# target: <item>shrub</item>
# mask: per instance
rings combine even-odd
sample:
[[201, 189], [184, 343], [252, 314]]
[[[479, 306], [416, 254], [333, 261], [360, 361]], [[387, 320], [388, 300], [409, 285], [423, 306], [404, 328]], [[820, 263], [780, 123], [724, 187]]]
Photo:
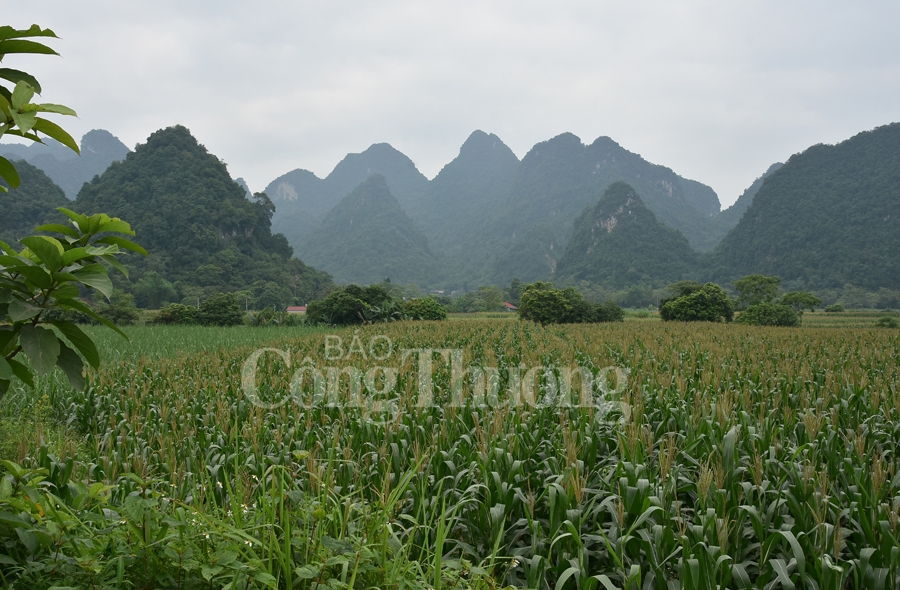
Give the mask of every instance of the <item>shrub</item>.
[[555, 288], [552, 283], [539, 281], [524, 287], [518, 311], [520, 318], [543, 324], [564, 323], [586, 323], [620, 321], [624, 321], [624, 310], [611, 300], [599, 305], [585, 301], [582, 295], [572, 286], [562, 290]]
[[311, 324], [346, 325], [359, 324], [363, 322], [363, 312], [368, 307], [366, 303], [360, 299], [343, 290], [335, 290], [324, 299], [311, 302], [307, 307], [307, 316], [306, 323]]
[[404, 311], [408, 318], [414, 320], [443, 320], [447, 318], [447, 312], [436, 300], [429, 297], [411, 299], [404, 304]]
[[[603, 303], [593, 305], [593, 317], [591, 321], [596, 323], [611, 322], [620, 322], [624, 321], [625, 313], [624, 309], [610, 299]], [[647, 317], [649, 317], [649, 313], [645, 311]]]
[[825, 312], [830, 313], [836, 313], [845, 311], [844, 307], [841, 303], [837, 303], [826, 306], [824, 309]]
[[732, 321], [734, 314], [734, 304], [721, 287], [713, 283], [706, 283], [701, 288], [665, 301], [660, 308], [661, 319], [665, 321], [689, 321], [728, 322]]
[[151, 321], [150, 324], [167, 325], [194, 325], [199, 323], [198, 316], [198, 311], [196, 308], [176, 303], [172, 303], [162, 308]]
[[237, 301], [234, 293], [221, 293], [210, 297], [206, 300], [202, 302], [197, 316], [200, 324], [206, 326], [231, 326], [243, 324], [243, 311]]
[[767, 303], [758, 303], [751, 306], [746, 310], [741, 313], [737, 319], [738, 323], [750, 325], [773, 326], [799, 326], [801, 314], [788, 305], [784, 305]]
[[875, 325], [877, 327], [892, 328], [896, 328], [900, 327], [900, 323], [894, 318], [885, 316], [886, 317], [881, 317], [876, 320]]

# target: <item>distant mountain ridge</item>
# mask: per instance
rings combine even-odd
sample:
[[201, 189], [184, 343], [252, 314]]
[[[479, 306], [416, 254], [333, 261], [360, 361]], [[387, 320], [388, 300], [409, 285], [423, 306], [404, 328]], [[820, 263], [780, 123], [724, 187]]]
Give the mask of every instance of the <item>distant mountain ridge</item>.
[[130, 151], [120, 140], [107, 131], [96, 129], [84, 134], [80, 144], [81, 156], [55, 141], [48, 139], [45, 144], [35, 143], [29, 145], [15, 144], [0, 144], [0, 154], [9, 158], [21, 158], [45, 172], [64, 192], [68, 199], [74, 200], [84, 184], [105, 171], [111, 163], [123, 160]]
[[410, 159], [387, 144], [375, 144], [363, 152], [346, 156], [324, 180], [305, 170], [295, 170], [272, 181], [266, 189], [276, 206], [272, 229], [283, 232], [294, 247], [303, 250], [308, 236], [315, 232], [332, 206], [370, 173], [382, 174], [405, 214], [428, 239], [433, 251], [446, 262], [446, 277], [455, 284], [502, 282], [508, 277], [550, 278], [572, 230], [572, 221], [611, 184], [621, 180], [634, 185], [659, 220], [682, 231], [696, 248], [710, 251], [728, 230], [716, 217], [721, 205], [711, 187], [679, 176], [667, 168], [649, 163], [605, 136], [586, 147], [577, 136], [567, 133], [536, 145], [521, 162], [499, 137], [477, 130], [468, 137], [457, 156], [430, 182], [420, 173]]

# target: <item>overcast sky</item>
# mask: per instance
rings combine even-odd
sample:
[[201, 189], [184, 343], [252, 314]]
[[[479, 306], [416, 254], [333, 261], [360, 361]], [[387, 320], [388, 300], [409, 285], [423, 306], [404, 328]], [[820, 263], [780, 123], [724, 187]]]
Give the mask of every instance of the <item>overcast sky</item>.
[[4, 67], [21, 67], [37, 74], [44, 88], [43, 101], [63, 103], [79, 112], [79, 120], [59, 121], [78, 138], [93, 127], [109, 130], [132, 148], [157, 129], [174, 124], [186, 125], [210, 151], [225, 160], [233, 177], [243, 176], [254, 190], [261, 190], [274, 178], [299, 166], [324, 177], [347, 152], [360, 152], [373, 143], [387, 142], [410, 157], [429, 179], [458, 154], [459, 147], [475, 128], [497, 134], [521, 158], [535, 144], [568, 130], [587, 143], [604, 134], [650, 161], [712, 186], [726, 206], [771, 164], [817, 143], [835, 143], [870, 128], [900, 120], [900, 1], [777, 0], [517, 1], [356, 0], [280, 1], [0, 0], [4, 23], [24, 28], [33, 23], [52, 28], [61, 38], [52, 44], [64, 56], [6, 57]]

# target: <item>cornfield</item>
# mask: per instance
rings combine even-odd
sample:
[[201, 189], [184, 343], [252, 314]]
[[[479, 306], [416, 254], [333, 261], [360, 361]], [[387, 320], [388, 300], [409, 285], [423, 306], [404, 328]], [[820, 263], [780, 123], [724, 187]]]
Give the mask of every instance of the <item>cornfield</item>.
[[[83, 587], [264, 588], [496, 588], [508, 586], [544, 589], [647, 588], [900, 588], [900, 392], [897, 385], [900, 336], [887, 330], [767, 329], [735, 326], [640, 323], [543, 327], [519, 322], [465, 320], [439, 323], [394, 323], [295, 338], [282, 334], [256, 362], [255, 397], [247, 394], [246, 362], [257, 348], [243, 346], [113, 361], [91, 376], [87, 390], [54, 397], [54, 404], [80, 441], [61, 450], [38, 446], [21, 465], [8, 462], [0, 494], [0, 582], [37, 589], [65, 582]], [[623, 409], [609, 413], [553, 397], [565, 368], [578, 366], [599, 381], [615, 366], [622, 369], [609, 388]], [[498, 399], [464, 382], [461, 397], [449, 354], [434, 354], [429, 376], [416, 356], [401, 350], [456, 349], [464, 368], [496, 367], [485, 374]], [[318, 403], [297, 403], [312, 390], [313, 365], [331, 380], [332, 392]], [[531, 398], [514, 376], [539, 366]], [[433, 403], [421, 404], [422, 382], [428, 378]], [[343, 403], [361, 397], [382, 399], [382, 405]], [[368, 342], [392, 345], [376, 351]]]

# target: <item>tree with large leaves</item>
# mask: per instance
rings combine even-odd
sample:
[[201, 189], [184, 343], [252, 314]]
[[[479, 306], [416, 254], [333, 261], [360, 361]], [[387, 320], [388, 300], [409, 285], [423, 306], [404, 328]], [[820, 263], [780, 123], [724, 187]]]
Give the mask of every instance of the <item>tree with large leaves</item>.
[[[53, 310], [81, 312], [124, 335], [113, 323], [98, 314], [80, 298], [83, 291], [94, 290], [109, 298], [114, 289], [106, 266], [112, 267], [127, 275], [127, 269], [115, 258], [128, 250], [146, 255], [147, 251], [129, 239], [134, 233], [128, 223], [104, 214], [84, 215], [60, 208], [69, 219], [70, 225], [55, 223], [39, 226], [36, 231], [54, 235], [32, 235], [18, 240], [25, 247], [18, 251], [0, 240], [0, 397], [8, 390], [14, 377], [33, 385], [33, 374], [45, 374], [58, 365], [76, 388], [84, 388], [83, 361], [96, 368], [99, 364], [99, 355], [95, 344], [75, 323], [53, 318]], [[32, 103], [32, 98], [42, 90], [35, 77], [23, 71], [0, 67], [0, 79], [13, 84], [12, 88], [0, 83], [0, 137], [8, 134], [43, 143], [41, 135], [52, 138], [78, 152], [78, 146], [68, 133], [37, 113], [76, 115], [74, 111], [61, 105]], [[9, 54], [57, 54], [53, 49], [32, 39], [38, 37], [57, 38], [53, 31], [35, 26], [20, 31], [9, 26], [0, 26], [0, 61]], [[19, 175], [11, 162], [0, 156], [0, 177], [13, 189], [20, 185]], [[21, 352], [29, 359], [30, 366], [17, 358]]]
[[[50, 224], [38, 227], [37, 231], [57, 234], [57, 236], [40, 235], [25, 237], [19, 241], [26, 247], [18, 252], [6, 243], [0, 242], [0, 367], [0, 396], [8, 389], [13, 376], [33, 385], [33, 372], [42, 375], [58, 365], [77, 389], [84, 386], [83, 363], [76, 350], [95, 368], [100, 364], [96, 347], [89, 337], [74, 323], [51, 318], [48, 312], [54, 310], [81, 312], [124, 335], [112, 322], [97, 313], [80, 298], [82, 288], [94, 289], [109, 298], [113, 290], [106, 265], [128, 274], [116, 256], [128, 250], [147, 255], [146, 251], [126, 237], [135, 235], [127, 222], [101, 214], [86, 216], [61, 208], [70, 221], [70, 225]], [[23, 351], [30, 361], [32, 370], [14, 357]], [[56, 328], [71, 346], [67, 345], [52, 328]]]
[[[42, 135], [54, 139], [78, 153], [79, 147], [73, 138], [54, 122], [37, 115], [41, 113], [48, 113], [75, 116], [75, 111], [65, 106], [49, 103], [32, 103], [35, 94], [41, 94], [41, 86], [34, 76], [26, 72], [12, 68], [0, 67], [0, 137], [7, 134], [33, 141], [43, 143]], [[33, 25], [29, 28], [20, 30], [9, 26], [0, 26], [0, 63], [8, 54], [36, 54], [59, 55], [54, 49], [33, 38], [58, 38], [51, 29], [43, 29], [37, 25]], [[0, 176], [11, 188], [18, 188], [20, 181], [19, 176], [14, 166], [5, 158], [0, 155]], [[6, 192], [7, 188], [0, 185], [0, 191]]]

